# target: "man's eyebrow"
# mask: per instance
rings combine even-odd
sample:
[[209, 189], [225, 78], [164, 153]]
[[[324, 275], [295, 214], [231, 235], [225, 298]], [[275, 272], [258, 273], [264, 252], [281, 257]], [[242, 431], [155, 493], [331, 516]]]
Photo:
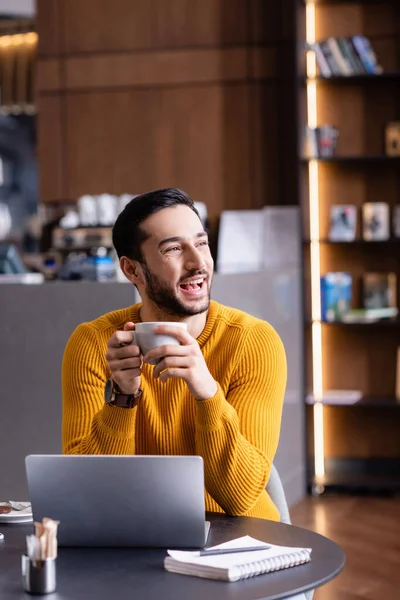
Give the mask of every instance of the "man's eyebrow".
[[[176, 237], [171, 237], [163, 239], [158, 243], [158, 248], [168, 243], [177, 242], [181, 242], [181, 241], [186, 238], [183, 238], [179, 236], [174, 236]], [[195, 238], [198, 239], [203, 237], [207, 237], [207, 232], [205, 231], [201, 231], [195, 235]]]

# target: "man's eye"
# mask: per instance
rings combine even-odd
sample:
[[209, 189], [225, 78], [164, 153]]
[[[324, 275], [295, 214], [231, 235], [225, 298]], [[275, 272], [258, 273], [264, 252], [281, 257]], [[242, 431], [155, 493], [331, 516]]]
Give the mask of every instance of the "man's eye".
[[175, 247], [171, 247], [165, 250], [165, 252], [169, 253], [173, 253], [179, 251], [180, 249], [180, 247], [176, 246]]

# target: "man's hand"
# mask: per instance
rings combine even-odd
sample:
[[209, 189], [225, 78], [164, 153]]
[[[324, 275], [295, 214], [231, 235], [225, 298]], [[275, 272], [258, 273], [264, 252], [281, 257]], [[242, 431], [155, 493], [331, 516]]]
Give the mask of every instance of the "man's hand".
[[166, 345], [155, 348], [150, 351], [143, 357], [143, 361], [147, 363], [154, 359], [161, 359], [154, 369], [153, 376], [160, 379], [163, 382], [171, 378], [181, 378], [186, 382], [191, 393], [196, 400], [206, 400], [214, 396], [217, 390], [217, 384], [209, 371], [197, 341], [186, 331], [171, 324], [170, 326], [155, 326], [154, 332], [175, 337], [182, 345]]
[[136, 394], [140, 387], [140, 382], [141, 368], [143, 360], [138, 346], [133, 344], [133, 331], [135, 327], [134, 323], [129, 322], [124, 325], [124, 330], [115, 332], [108, 341], [106, 357], [113, 381], [115, 382], [122, 393], [127, 394]]

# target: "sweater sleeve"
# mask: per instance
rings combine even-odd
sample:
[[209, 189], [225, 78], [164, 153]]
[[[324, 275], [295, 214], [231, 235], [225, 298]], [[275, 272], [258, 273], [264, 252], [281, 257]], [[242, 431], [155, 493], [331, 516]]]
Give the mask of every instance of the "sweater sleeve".
[[287, 371], [285, 350], [278, 334], [269, 324], [260, 323], [248, 328], [232, 377], [226, 398], [219, 385], [216, 395], [208, 400], [196, 403], [196, 444], [198, 453], [203, 457], [205, 468], [205, 483], [207, 491], [227, 514], [239, 516], [246, 513], [256, 504], [266, 485], [279, 440], [283, 402], [286, 385]]
[[82, 323], [72, 334], [65, 348], [62, 366], [62, 382], [63, 404], [62, 429], [63, 454], [134, 454], [134, 429], [137, 410], [104, 405], [104, 387], [108, 376], [108, 372], [105, 354], [99, 343], [99, 333], [88, 323]]

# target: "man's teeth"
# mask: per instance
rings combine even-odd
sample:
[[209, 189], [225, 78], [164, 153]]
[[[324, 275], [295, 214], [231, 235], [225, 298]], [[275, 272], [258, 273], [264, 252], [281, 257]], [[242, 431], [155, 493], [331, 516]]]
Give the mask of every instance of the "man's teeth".
[[199, 280], [194, 280], [189, 282], [185, 282], [181, 284], [184, 287], [197, 286], [197, 285], [201, 286], [203, 284], [204, 280], [205, 279], [197, 279]]

